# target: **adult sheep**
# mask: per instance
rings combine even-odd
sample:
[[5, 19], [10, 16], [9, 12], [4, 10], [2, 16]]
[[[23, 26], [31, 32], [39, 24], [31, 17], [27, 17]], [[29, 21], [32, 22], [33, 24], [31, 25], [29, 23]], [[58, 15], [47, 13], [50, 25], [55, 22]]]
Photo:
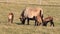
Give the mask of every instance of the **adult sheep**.
[[22, 12], [20, 16], [20, 18], [19, 18], [23, 25], [24, 23], [25, 25], [25, 21], [27, 18], [27, 23], [29, 26], [29, 20], [35, 20], [35, 25], [39, 24], [37, 23], [38, 19], [37, 21], [38, 15], [41, 21], [39, 22], [42, 23], [43, 15], [43, 10], [40, 8], [38, 8], [34, 7], [36, 8], [30, 7], [26, 7], [28, 8], [25, 8]]

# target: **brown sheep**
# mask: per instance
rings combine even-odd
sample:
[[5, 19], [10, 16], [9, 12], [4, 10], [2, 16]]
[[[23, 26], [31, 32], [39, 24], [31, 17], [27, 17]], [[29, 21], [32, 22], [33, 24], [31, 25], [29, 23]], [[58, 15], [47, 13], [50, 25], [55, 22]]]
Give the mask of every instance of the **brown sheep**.
[[14, 23], [13, 22], [14, 15], [11, 11], [11, 13], [9, 13], [8, 18], [8, 22]]
[[19, 18], [23, 25], [24, 23], [25, 25], [25, 21], [27, 18], [27, 23], [29, 26], [29, 20], [35, 20], [35, 26], [36, 24], [36, 17], [41, 16], [38, 18], [42, 18], [43, 14], [43, 10], [40, 8], [39, 8], [27, 7], [26, 10], [25, 8], [21, 14], [20, 18]]
[[41, 16], [36, 16], [36, 20], [37, 24], [36, 22], [37, 26], [38, 26], [42, 24], [42, 21]]
[[48, 17], [43, 19], [43, 26], [47, 26], [47, 23], [50, 22], [50, 26], [53, 26], [54, 27], [53, 17], [49, 16]]

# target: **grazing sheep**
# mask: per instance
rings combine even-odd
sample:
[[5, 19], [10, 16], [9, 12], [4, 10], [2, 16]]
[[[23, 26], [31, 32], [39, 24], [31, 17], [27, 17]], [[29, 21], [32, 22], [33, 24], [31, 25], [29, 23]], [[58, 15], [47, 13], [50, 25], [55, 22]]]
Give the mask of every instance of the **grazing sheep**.
[[48, 24], [50, 21], [50, 26], [53, 26], [54, 27], [53, 17], [49, 16], [48, 17], [43, 19], [43, 26], [47, 26], [47, 22]]
[[29, 20], [35, 20], [35, 25], [37, 25], [36, 22], [36, 17], [41, 16], [38, 18], [42, 18], [43, 14], [43, 10], [40, 8], [36, 8], [28, 7], [22, 11], [20, 18], [19, 18], [23, 25], [24, 23], [25, 25], [25, 21], [27, 18], [27, 23], [29, 26]]

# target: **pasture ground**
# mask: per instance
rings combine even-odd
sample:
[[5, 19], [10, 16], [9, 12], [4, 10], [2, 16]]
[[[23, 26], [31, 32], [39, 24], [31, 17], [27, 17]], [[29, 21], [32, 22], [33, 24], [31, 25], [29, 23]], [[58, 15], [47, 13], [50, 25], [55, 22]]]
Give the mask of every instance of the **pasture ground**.
[[[60, 6], [53, 6], [47, 5], [49, 6], [45, 5], [47, 6], [42, 5], [28, 4], [21, 4], [13, 3], [9, 3], [3, 2], [5, 3], [0, 3], [0, 34], [59, 34], [60, 32]], [[54, 21], [55, 27], [50, 27], [49, 24], [50, 26], [49, 22], [47, 27], [39, 26], [34, 26], [34, 21], [30, 21], [30, 25], [26, 25], [27, 23], [24, 25], [19, 24], [21, 23], [19, 20], [20, 15], [22, 11], [25, 7], [41, 7], [44, 11], [44, 18], [48, 16], [49, 15], [53, 17], [54, 19]], [[10, 11], [14, 13], [14, 23], [12, 24], [7, 22], [7, 16]]]

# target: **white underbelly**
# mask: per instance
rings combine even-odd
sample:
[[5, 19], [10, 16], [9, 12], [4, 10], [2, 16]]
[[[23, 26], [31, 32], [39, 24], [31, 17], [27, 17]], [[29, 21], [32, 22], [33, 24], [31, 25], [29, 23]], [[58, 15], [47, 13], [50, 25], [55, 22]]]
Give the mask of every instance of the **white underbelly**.
[[10, 18], [8, 19], [12, 19], [12, 15], [7, 16]]

